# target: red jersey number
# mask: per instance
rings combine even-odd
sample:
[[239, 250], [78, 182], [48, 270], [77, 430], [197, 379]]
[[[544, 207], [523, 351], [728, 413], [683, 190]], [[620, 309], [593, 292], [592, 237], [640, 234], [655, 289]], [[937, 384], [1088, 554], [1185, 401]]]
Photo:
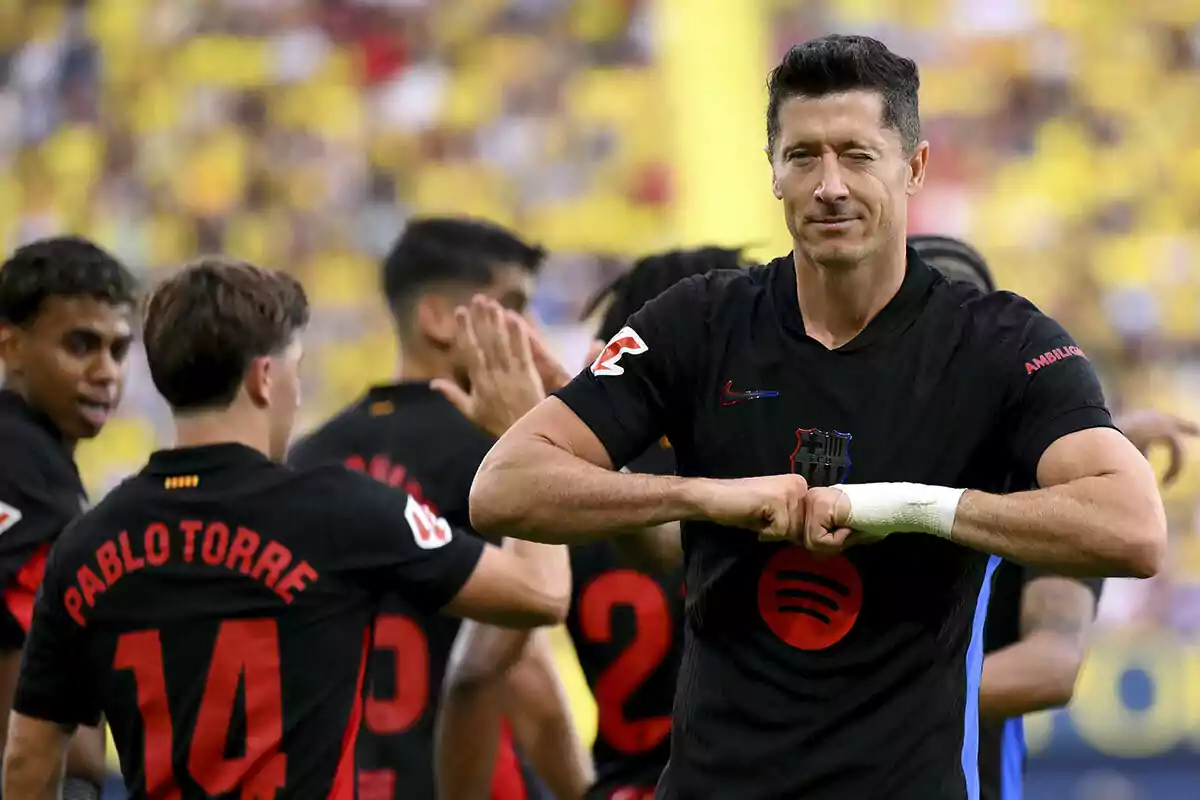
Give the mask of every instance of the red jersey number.
[[598, 734], [616, 751], [627, 754], [647, 752], [657, 746], [669, 733], [671, 722], [667, 715], [634, 720], [626, 718], [624, 707], [631, 696], [660, 666], [670, 650], [672, 642], [672, 622], [668, 598], [659, 583], [648, 575], [630, 570], [613, 570], [594, 579], [584, 590], [580, 598], [579, 618], [582, 635], [593, 643], [611, 642], [613, 610], [618, 606], [630, 606], [635, 616], [635, 635], [633, 641], [601, 674], [594, 688], [598, 711]]
[[[187, 767], [188, 776], [209, 796], [226, 795], [239, 787], [242, 800], [271, 800], [285, 787], [287, 758], [281, 749], [283, 719], [278, 634], [275, 620], [225, 620], [219, 627], [204, 690], [191, 737]], [[145, 790], [149, 797], [179, 800], [181, 796], [172, 761], [174, 730], [170, 712], [159, 630], [148, 630], [122, 634], [118, 639], [113, 668], [134, 673], [138, 706], [143, 725]], [[226, 743], [239, 688], [243, 692], [246, 723], [245, 754], [238, 758], [226, 758]]]
[[366, 702], [364, 716], [367, 729], [375, 735], [393, 735], [405, 732], [421, 719], [428, 704], [430, 676], [428, 640], [423, 630], [410, 617], [394, 614], [383, 614], [378, 617], [375, 624], [375, 649], [391, 651], [395, 662], [394, 693], [390, 699], [379, 697], [373, 684]]

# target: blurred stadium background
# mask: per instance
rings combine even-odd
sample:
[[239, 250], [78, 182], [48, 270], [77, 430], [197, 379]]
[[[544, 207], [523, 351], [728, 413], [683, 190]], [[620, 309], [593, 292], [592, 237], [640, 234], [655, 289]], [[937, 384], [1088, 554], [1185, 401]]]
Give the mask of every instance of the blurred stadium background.
[[[765, 73], [789, 44], [831, 31], [870, 33], [921, 64], [924, 129], [932, 145], [928, 187], [911, 209], [912, 231], [964, 235], [991, 259], [1001, 284], [1029, 297], [1071, 329], [1101, 369], [1114, 407], [1147, 406], [1200, 416], [1200, 1], [1191, 0], [290, 0], [0, 0], [0, 240], [6, 249], [42, 235], [72, 230], [93, 237], [151, 276], [200, 251], [220, 250], [298, 274], [319, 308], [311, 333], [305, 426], [323, 417], [394, 368], [394, 344], [376, 291], [376, 260], [413, 213], [471, 213], [505, 223], [552, 248], [535, 307], [563, 358], [578, 364], [589, 333], [574, 322], [585, 298], [630, 257], [660, 247], [711, 243], [745, 246], [760, 259], [789, 249], [762, 155]], [[1030, 720], [1030, 800], [1135, 800], [1200, 797], [1200, 468], [1193, 459], [1168, 499], [1174, 549], [1165, 574], [1149, 582], [1110, 581], [1100, 610], [1100, 633], [1071, 708]], [[80, 457], [87, 482], [97, 497], [134, 468], [168, 435], [165, 413], [142, 364], [135, 364], [123, 413]], [[561, 650], [585, 735], [592, 735], [594, 710], [565, 641]]]

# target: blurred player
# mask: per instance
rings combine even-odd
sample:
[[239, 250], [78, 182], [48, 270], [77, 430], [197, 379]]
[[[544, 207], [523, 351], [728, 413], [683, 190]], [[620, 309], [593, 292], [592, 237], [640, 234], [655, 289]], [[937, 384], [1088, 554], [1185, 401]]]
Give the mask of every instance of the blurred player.
[[[596, 779], [585, 796], [597, 799], [638, 800], [651, 795], [668, 758], [670, 715], [682, 644], [682, 573], [678, 523], [669, 523], [655, 528], [572, 548], [573, 599], [567, 625], [582, 669], [598, 705], [598, 728], [593, 750]], [[479, 797], [491, 755], [481, 744], [483, 732], [495, 729], [497, 709], [510, 659], [519, 652], [525, 636], [484, 631], [469, 621], [462, 626], [445, 689], [438, 740], [439, 796], [444, 800]], [[632, 313], [676, 282], [690, 276], [741, 265], [739, 251], [707, 248], [693, 251], [674, 251], [641, 259], [630, 270], [598, 293], [584, 311], [585, 319], [608, 303], [588, 359], [589, 364]], [[471, 380], [471, 395], [459, 391], [449, 396], [466, 416], [479, 417], [496, 407], [513, 408], [513, 397], [527, 398], [525, 409], [505, 415], [514, 421], [542, 398], [535, 369], [508, 370], [487, 356], [491, 343], [480, 341], [478, 331], [468, 330], [465, 338], [477, 342], [475, 363], [481, 374]], [[665, 475], [675, 474], [674, 460], [666, 440], [656, 443], [628, 466], [631, 471]], [[471, 313], [481, 313], [476, 303]]]
[[[827, 36], [793, 47], [771, 74], [766, 130], [773, 182], [795, 250], [790, 255], [747, 270], [721, 270], [679, 282], [631, 317], [587, 370], [513, 426], [487, 455], [471, 488], [471, 519], [483, 533], [575, 544], [673, 520], [682, 521], [687, 583], [685, 647], [674, 706], [670, 760], [657, 787], [658, 797], [953, 800], [978, 798], [978, 690], [988, 589], [1000, 557], [1072, 574], [1150, 576], [1158, 571], [1166, 546], [1165, 515], [1150, 466], [1113, 426], [1092, 366], [1061, 327], [1014, 294], [986, 294], [947, 280], [906, 249], [908, 199], [922, 189], [929, 149], [920, 136], [917, 66], [868, 36]], [[615, 471], [666, 434], [674, 448], [679, 476], [630, 475]], [[1011, 477], [1038, 490], [1005, 494]]]
[[[995, 571], [984, 641], [985, 656], [979, 698], [981, 723], [979, 757], [981, 800], [1021, 800], [1025, 765], [1025, 749], [1022, 715], [1065, 705], [1071, 700], [1102, 588], [1102, 581], [1073, 579], [1004, 561]], [[909, 245], [928, 263], [950, 279], [966, 281], [989, 293], [997, 289], [984, 258], [967, 243], [948, 237], [923, 235], [909, 237]], [[1157, 442], [1169, 445], [1172, 457], [1164, 482], [1171, 483], [1182, 463], [1184, 437], [1198, 433], [1195, 424], [1172, 415], [1143, 411], [1118, 418], [1117, 425], [1143, 454]]]
[[[395, 320], [401, 356], [397, 382], [375, 387], [293, 448], [289, 461], [298, 466], [340, 462], [419, 498], [457, 527], [469, 531], [468, 494], [477, 467], [494, 442], [494, 436], [466, 419], [430, 385], [432, 380], [466, 384], [467, 364], [453, 346], [457, 331], [455, 307], [481, 292], [515, 315], [524, 314], [545, 253], [499, 227], [480, 221], [446, 218], [411, 220], [382, 266], [383, 293]], [[369, 800], [434, 796], [433, 740], [443, 678], [459, 621], [415, 606], [403, 596], [389, 597], [376, 627], [376, 640], [369, 673], [369, 693], [359, 747], [360, 797]], [[535, 635], [520, 675], [510, 688], [512, 723], [525, 755], [558, 795], [567, 796], [585, 784], [590, 774], [581, 762], [564, 692], [559, 684], [544, 635]], [[505, 745], [494, 767], [494, 800], [518, 800], [536, 792], [536, 782], [515, 756], [505, 731]]]
[[143, 335], [152, 379], [173, 410], [177, 448], [154, 453], [145, 468], [68, 527], [49, 557], [20, 674], [4, 771], [6, 800], [55, 797], [67, 735], [77, 724], [94, 724], [102, 711], [110, 721], [129, 795], [136, 797], [355, 797], [354, 748], [362, 707], [362, 685], [372, 625], [384, 592], [399, 592], [423, 612], [446, 611], [519, 627], [554, 623], [565, 615], [570, 590], [567, 554], [562, 548], [517, 544], [503, 551], [454, 530], [416, 499], [335, 465], [299, 471], [280, 465], [299, 402], [300, 333], [309, 318], [307, 300], [295, 279], [219, 257], [206, 257], [159, 284], [148, 301]]
[[[132, 340], [130, 321], [135, 293], [134, 278], [116, 259], [84, 238], [62, 237], [37, 241], [18, 249], [0, 268], [0, 356], [4, 363], [5, 385], [0, 394], [0, 582], [4, 602], [0, 614], [0, 746], [2, 750], [23, 647], [48, 551], [62, 529], [86, 507], [86, 494], [73, 459], [76, 442], [97, 436], [121, 399], [127, 357]], [[106, 775], [104, 729], [81, 729], [71, 748], [67, 771], [74, 777], [67, 794], [87, 794], [87, 783], [96, 794]]]

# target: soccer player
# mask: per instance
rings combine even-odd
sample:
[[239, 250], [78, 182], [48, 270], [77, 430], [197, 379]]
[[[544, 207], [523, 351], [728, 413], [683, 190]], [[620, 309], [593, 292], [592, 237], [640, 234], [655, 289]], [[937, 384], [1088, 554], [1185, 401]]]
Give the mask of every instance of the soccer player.
[[[984, 659], [980, 692], [980, 795], [983, 800], [1020, 800], [1024, 780], [1025, 750], [1022, 715], [1067, 704], [1072, 697], [1102, 587], [1102, 580], [1075, 579], [1029, 568], [1004, 560], [995, 571], [984, 638]], [[950, 237], [923, 235], [909, 237], [909, 244], [925, 261], [951, 280], [967, 281], [987, 293], [997, 289], [985, 259], [967, 243]], [[1173, 415], [1144, 410], [1121, 417], [1116, 424], [1142, 453], [1159, 442], [1170, 446], [1171, 461], [1163, 482], [1169, 484], [1181, 468], [1185, 437], [1197, 434], [1196, 424]]]
[[280, 465], [299, 401], [300, 334], [309, 316], [304, 291], [293, 278], [220, 257], [203, 257], [159, 285], [148, 299], [143, 335], [152, 379], [174, 412], [177, 447], [152, 454], [147, 466], [64, 530], [49, 558], [20, 673], [4, 770], [6, 800], [55, 797], [66, 739], [73, 727], [108, 717], [130, 796], [354, 797], [354, 753], [371, 625], [384, 592], [399, 592], [424, 611], [441, 610], [517, 627], [553, 624], [564, 617], [569, 597], [569, 571], [565, 549], [519, 543], [504, 551], [456, 531], [417, 499], [336, 465], [300, 471]]
[[[17, 249], [0, 268], [0, 358], [4, 363], [5, 386], [0, 392], [0, 589], [4, 594], [0, 613], [0, 747], [2, 751], [21, 655], [48, 551], [65, 526], [84, 509], [88, 500], [73, 458], [76, 442], [97, 436], [121, 398], [132, 335], [130, 323], [136, 283], [128, 270], [108, 253], [87, 240], [74, 237], [56, 237], [33, 242]], [[105, 777], [105, 737], [102, 727], [81, 729], [71, 745], [68, 761], [68, 796], [96, 796]]]
[[[672, 520], [682, 520], [687, 583], [685, 648], [674, 709], [670, 761], [657, 789], [659, 797], [777, 797], [941, 800], [977, 798], [978, 689], [988, 588], [999, 557], [1064, 574], [1151, 576], [1158, 570], [1166, 544], [1165, 516], [1150, 465], [1113, 426], [1092, 367], [1064, 330], [1025, 300], [948, 281], [906, 249], [907, 201], [923, 185], [929, 146], [920, 139], [917, 66], [868, 36], [828, 36], [793, 47], [770, 75], [767, 150], [795, 252], [762, 266], [683, 280], [633, 316], [588, 369], [512, 427], [485, 458], [471, 490], [471, 519], [483, 533], [574, 544]], [[636, 475], [614, 471], [665, 434], [674, 447], [679, 477]], [[1003, 494], [1011, 479], [1037, 490]]]
[[[649, 797], [668, 759], [670, 715], [682, 645], [682, 574], [678, 523], [672, 523], [571, 549], [573, 595], [567, 623], [583, 673], [598, 705], [598, 729], [592, 753], [597, 778], [587, 790], [586, 798], [632, 800]], [[484, 788], [490, 754], [482, 735], [495, 729], [497, 708], [511, 659], [520, 652], [526, 636], [483, 631], [471, 622], [463, 624], [445, 685], [437, 748], [439, 796], [446, 800], [477, 797]], [[716, 269], [740, 267], [740, 252], [716, 247], [656, 254], [639, 260], [629, 271], [598, 292], [583, 312], [585, 320], [607, 303], [588, 363], [633, 313], [677, 281]], [[465, 335], [478, 352], [474, 361], [485, 374], [471, 381], [471, 392], [448, 395], [467, 417], [483, 416], [494, 406], [511, 407], [513, 397], [528, 397], [528, 405], [517, 414], [504, 414], [515, 421], [544, 395], [534, 369], [508, 369], [487, 356], [491, 346], [469, 322], [484, 311], [473, 303]], [[667, 442], [659, 441], [629, 464], [630, 471], [674, 475], [674, 460]], [[493, 419], [505, 412], [489, 411]]]
[[[288, 461], [298, 466], [340, 462], [421, 499], [455, 526], [469, 533], [468, 494], [475, 472], [496, 437], [461, 415], [431, 384], [468, 384], [468, 360], [453, 346], [457, 331], [454, 309], [476, 293], [493, 298], [504, 311], [524, 315], [545, 253], [499, 226], [472, 219], [424, 218], [410, 221], [382, 265], [382, 288], [398, 333], [400, 360], [397, 382], [375, 387], [293, 448]], [[369, 670], [369, 692], [359, 746], [359, 791], [364, 800], [434, 796], [434, 732], [444, 673], [460, 621], [414, 603], [401, 593], [388, 598], [376, 626], [375, 648]], [[509, 688], [511, 719], [522, 758], [516, 756], [506, 727], [503, 748], [491, 772], [495, 800], [518, 800], [539, 794], [540, 786], [524, 760], [525, 756], [557, 796], [577, 794], [590, 778], [584, 749], [575, 736], [564, 688], [560, 685], [545, 635], [537, 634]]]

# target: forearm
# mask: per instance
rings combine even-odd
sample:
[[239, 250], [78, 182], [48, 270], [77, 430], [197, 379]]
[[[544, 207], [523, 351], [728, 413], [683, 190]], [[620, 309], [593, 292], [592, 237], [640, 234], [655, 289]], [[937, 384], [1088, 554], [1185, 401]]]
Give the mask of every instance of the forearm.
[[488, 800], [498, 750], [505, 676], [510, 667], [518, 661], [528, 645], [531, 633], [464, 621], [453, 647], [444, 686], [438, 721], [436, 747], [436, 769], [439, 797], [448, 800]]
[[950, 536], [954, 541], [1020, 563], [1072, 577], [1100, 577], [1115, 576], [1148, 577], [1156, 573], [1165, 541], [1165, 521], [1160, 501], [1150, 502], [1136, 492], [1129, 492], [1118, 474], [1082, 478], [1047, 488], [1005, 495], [968, 491], [961, 495]]
[[510, 720], [514, 738], [521, 750], [530, 760], [534, 769], [558, 800], [576, 800], [582, 797], [595, 778], [590, 755], [579, 738], [571, 714], [565, 688], [559, 678], [547, 637], [543, 631], [536, 636], [525, 656], [506, 676], [505, 715]]
[[39, 720], [26, 730], [25, 719], [14, 713], [10, 717], [8, 738], [3, 765], [3, 797], [9, 800], [58, 800], [61, 793], [64, 771], [67, 736], [66, 731], [52, 731], [47, 735], [50, 725]]
[[480, 682], [462, 682], [446, 689], [439, 712], [435, 756], [437, 796], [443, 800], [488, 800], [499, 745], [503, 684], [501, 680]]
[[580, 543], [676, 521], [702, 518], [699, 499], [702, 480], [616, 472], [590, 463], [548, 442], [530, 437], [495, 447], [483, 462], [473, 484], [470, 499], [472, 525], [481, 532], [555, 543]]
[[[524, 563], [531, 576], [533, 585], [551, 599], [561, 612], [558, 616], [559, 621], [565, 618], [570, 603], [571, 581], [570, 554], [566, 546], [509, 538], [502, 544]], [[517, 657], [526, 640], [523, 638], [510, 640], [517, 650], [513, 655], [513, 660]], [[497, 628], [508, 635], [516, 632]]]
[[107, 740], [103, 725], [95, 727], [79, 727], [73, 736], [67, 752], [66, 770], [68, 775], [99, 785], [103, 784], [107, 770], [105, 755]]
[[1050, 632], [1036, 632], [1015, 644], [988, 654], [984, 661], [979, 694], [979, 708], [982, 719], [998, 721], [1046, 709], [1064, 706], [1071, 701], [1081, 655], [1080, 650]]

